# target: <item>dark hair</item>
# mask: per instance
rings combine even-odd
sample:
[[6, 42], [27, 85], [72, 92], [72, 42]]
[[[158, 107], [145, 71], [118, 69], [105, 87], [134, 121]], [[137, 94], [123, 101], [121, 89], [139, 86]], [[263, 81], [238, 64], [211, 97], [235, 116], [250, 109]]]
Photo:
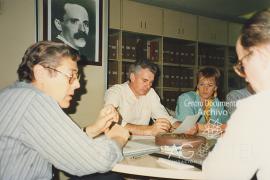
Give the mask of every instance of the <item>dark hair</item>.
[[54, 41], [59, 33], [59, 31], [55, 26], [54, 21], [57, 19], [62, 22], [63, 22], [64, 18], [65, 13], [66, 15], [65, 5], [69, 3], [70, 4], [76, 4], [81, 6], [86, 9], [86, 10], [88, 14], [89, 23], [91, 23], [91, 28], [89, 28], [89, 34], [91, 34], [95, 33], [96, 23], [96, 4], [95, 0], [80, 0], [82, 1], [76, 0], [53, 0], [55, 1], [51, 1], [51, 20], [52, 18], [51, 25], [51, 37]]
[[197, 74], [197, 85], [198, 83], [200, 78], [202, 77], [206, 78], [210, 78], [214, 77], [217, 87], [219, 83], [220, 73], [220, 72], [217, 68], [213, 67], [206, 67], [201, 69], [200, 69]]
[[32, 82], [34, 80], [33, 69], [34, 65], [41, 64], [39, 65], [55, 68], [59, 66], [63, 57], [69, 57], [74, 61], [78, 61], [79, 59], [79, 55], [78, 51], [72, 48], [65, 44], [60, 42], [45, 41], [41, 41], [34, 44], [27, 49], [22, 59], [22, 61], [17, 71], [19, 80], [20, 81]]
[[262, 10], [253, 15], [250, 19], [245, 22], [242, 28], [241, 33], [241, 43], [244, 48], [249, 48], [253, 46], [263, 44], [270, 41], [270, 9], [266, 9]]
[[[76, 4], [81, 6], [85, 8], [87, 12], [88, 13], [92, 13], [90, 12], [96, 13], [92, 11], [96, 10], [95, 9], [95, 7], [91, 7], [95, 4], [92, 2], [87, 1], [69, 0], [55, 0], [54, 2], [53, 0], [51, 15], [52, 19], [54, 20], [55, 18], [61, 20], [59, 21], [63, 21], [63, 18], [66, 13], [65, 6], [67, 4]], [[92, 14], [88, 15], [91, 16], [92, 16]]]
[[155, 76], [156, 76], [158, 72], [158, 68], [157, 65], [154, 64], [147, 60], [143, 60], [145, 61], [140, 61], [130, 65], [129, 68], [129, 78], [131, 73], [137, 74], [135, 73], [137, 73], [142, 69], [149, 69], [151, 73], [152, 72], [154, 75]]

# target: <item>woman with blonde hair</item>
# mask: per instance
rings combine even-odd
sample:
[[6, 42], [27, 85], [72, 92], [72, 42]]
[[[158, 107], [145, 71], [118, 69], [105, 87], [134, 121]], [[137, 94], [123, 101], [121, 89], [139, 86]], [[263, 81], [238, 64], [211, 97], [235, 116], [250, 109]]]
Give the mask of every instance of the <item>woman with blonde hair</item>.
[[225, 123], [227, 119], [227, 113], [224, 109], [223, 104], [219, 100], [217, 96], [218, 84], [219, 84], [220, 72], [217, 68], [213, 67], [206, 67], [198, 71], [197, 76], [197, 83], [196, 90], [184, 93], [179, 96], [177, 101], [176, 112], [176, 118], [182, 122], [186, 117], [192, 115], [201, 114], [202, 116], [198, 121], [198, 125], [187, 133], [195, 134], [199, 129], [199, 132], [202, 131], [211, 124], [221, 125]]

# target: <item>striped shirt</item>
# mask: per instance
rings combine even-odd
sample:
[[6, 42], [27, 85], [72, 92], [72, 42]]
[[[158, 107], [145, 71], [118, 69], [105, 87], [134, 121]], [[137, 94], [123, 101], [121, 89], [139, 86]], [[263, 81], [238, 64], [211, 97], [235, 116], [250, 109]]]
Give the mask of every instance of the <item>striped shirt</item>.
[[247, 88], [242, 88], [244, 89], [237, 90], [233, 90], [228, 93], [226, 97], [226, 101], [228, 105], [226, 107], [227, 110], [230, 115], [235, 111], [236, 107], [236, 102], [241, 99], [243, 99], [252, 95], [248, 90]]
[[121, 150], [117, 144], [113, 141], [104, 136], [94, 139], [88, 137], [62, 110], [55, 100], [38, 90], [30, 84], [22, 82], [17, 82], [12, 86], [1, 91], [0, 96], [0, 179], [7, 180], [25, 179], [29, 180], [34, 179], [52, 179], [52, 164], [57, 168], [78, 176], [99, 172], [104, 172], [110, 170], [116, 163], [122, 159], [122, 155]]

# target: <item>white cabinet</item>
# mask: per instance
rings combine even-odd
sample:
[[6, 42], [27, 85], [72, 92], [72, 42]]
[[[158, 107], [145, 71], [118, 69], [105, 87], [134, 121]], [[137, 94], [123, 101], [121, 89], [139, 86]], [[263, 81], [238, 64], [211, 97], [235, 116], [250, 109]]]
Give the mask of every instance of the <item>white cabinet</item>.
[[229, 23], [229, 27], [228, 38], [228, 45], [233, 46], [235, 46], [237, 40], [240, 34], [241, 28], [242, 28], [242, 24], [234, 23]]
[[164, 36], [176, 38], [190, 40], [194, 40], [194, 42], [197, 38], [197, 17], [194, 15], [172, 10], [164, 9], [164, 22], [163, 27], [164, 31], [163, 34]]
[[149, 34], [158, 35], [162, 35], [162, 21], [163, 23], [162, 16], [162, 9], [157, 7], [142, 4], [127, 0], [123, 0], [122, 19], [122, 26], [123, 30], [142, 33]]
[[109, 0], [109, 27], [115, 29], [120, 29], [121, 21], [121, 9], [120, 0]]
[[221, 20], [210, 18], [199, 16], [198, 21], [198, 40], [201, 42], [211, 43], [214, 44], [227, 45], [227, 39], [228, 35], [227, 28], [227, 22]]

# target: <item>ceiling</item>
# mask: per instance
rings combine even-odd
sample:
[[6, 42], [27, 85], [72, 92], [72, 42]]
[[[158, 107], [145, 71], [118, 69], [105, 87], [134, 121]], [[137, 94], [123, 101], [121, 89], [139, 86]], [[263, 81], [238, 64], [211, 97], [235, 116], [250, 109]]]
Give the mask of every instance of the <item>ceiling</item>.
[[241, 16], [246, 15], [265, 8], [270, 7], [270, 0], [133, 0], [135, 1], [143, 3], [157, 6], [170, 9], [187, 12], [194, 14], [216, 18], [232, 21], [239, 22], [243, 22], [245, 19]]

